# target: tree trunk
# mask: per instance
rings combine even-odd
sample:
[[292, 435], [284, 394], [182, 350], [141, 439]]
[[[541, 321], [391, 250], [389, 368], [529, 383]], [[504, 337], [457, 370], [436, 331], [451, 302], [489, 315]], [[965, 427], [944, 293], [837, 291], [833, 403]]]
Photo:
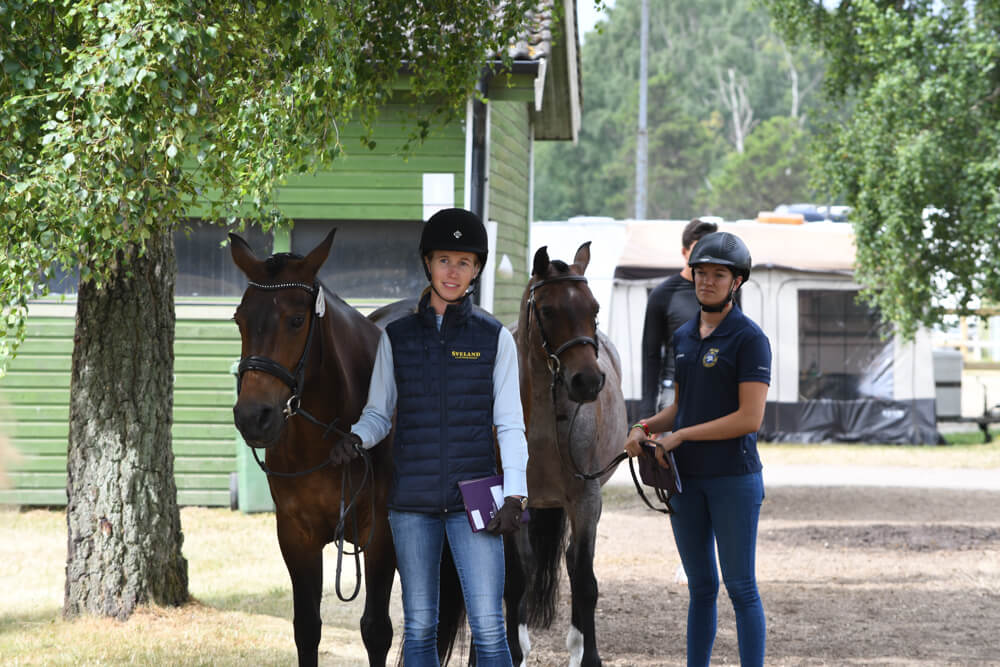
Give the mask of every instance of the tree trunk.
[[67, 491], [68, 548], [64, 605], [65, 617], [87, 614], [127, 619], [139, 604], [177, 605], [188, 600], [187, 564], [181, 553], [182, 536], [174, 475], [171, 435], [173, 396], [174, 287], [176, 267], [172, 237], [168, 231], [149, 240], [143, 257], [120, 255], [117, 275], [100, 290], [90, 283], [80, 285], [72, 365]]

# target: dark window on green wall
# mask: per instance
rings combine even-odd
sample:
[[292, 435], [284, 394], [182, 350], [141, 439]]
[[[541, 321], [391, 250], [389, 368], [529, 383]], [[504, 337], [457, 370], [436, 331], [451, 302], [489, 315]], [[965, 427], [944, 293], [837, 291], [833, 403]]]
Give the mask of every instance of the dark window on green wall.
[[[227, 235], [228, 229], [221, 226], [192, 221], [189, 227], [175, 232], [174, 237], [177, 268], [175, 295], [196, 297], [213, 296], [240, 296], [246, 287], [246, 278], [233, 262]], [[272, 254], [273, 236], [270, 232], [265, 233], [257, 226], [249, 226], [243, 231], [233, 230], [250, 245], [257, 257], [263, 259]]]
[[326, 287], [343, 298], [380, 298], [399, 299], [417, 296], [427, 283], [419, 259], [419, 239], [423, 227], [421, 221], [297, 221], [291, 232], [291, 252], [305, 255], [321, 242], [332, 227], [337, 228], [330, 254], [318, 275]]
[[[175, 253], [177, 266], [175, 296], [240, 296], [245, 288], [246, 279], [233, 262], [228, 244], [227, 228], [192, 220], [188, 227], [174, 232]], [[49, 284], [50, 294], [74, 294], [78, 292], [79, 272], [76, 268], [69, 272], [62, 267], [57, 267]], [[250, 245], [258, 257], [264, 258], [271, 254], [273, 246], [273, 236], [270, 232], [266, 233], [256, 226], [249, 226], [243, 231], [237, 231]]]
[[882, 335], [889, 331], [876, 310], [857, 300], [857, 292], [852, 290], [801, 290], [798, 297], [799, 313], [799, 392], [801, 400], [818, 399], [849, 400], [867, 397], [891, 399], [893, 395], [893, 377], [892, 372], [893, 342], [891, 337]]

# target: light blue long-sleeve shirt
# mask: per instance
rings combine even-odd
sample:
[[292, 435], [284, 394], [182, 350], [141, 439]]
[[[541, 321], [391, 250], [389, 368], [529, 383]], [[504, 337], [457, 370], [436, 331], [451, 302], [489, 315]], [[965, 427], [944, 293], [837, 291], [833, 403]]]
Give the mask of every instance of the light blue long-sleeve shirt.
[[[504, 476], [504, 496], [527, 496], [526, 469], [528, 455], [520, 393], [516, 348], [511, 332], [501, 326], [498, 337], [498, 349], [493, 371], [494, 400], [493, 413]], [[383, 331], [379, 341], [366, 405], [359, 420], [352, 427], [351, 431], [360, 437], [365, 448], [370, 448], [385, 438], [391, 430], [398, 395], [395, 379], [392, 349], [387, 333]], [[437, 324], [440, 329], [442, 317], [437, 315]]]

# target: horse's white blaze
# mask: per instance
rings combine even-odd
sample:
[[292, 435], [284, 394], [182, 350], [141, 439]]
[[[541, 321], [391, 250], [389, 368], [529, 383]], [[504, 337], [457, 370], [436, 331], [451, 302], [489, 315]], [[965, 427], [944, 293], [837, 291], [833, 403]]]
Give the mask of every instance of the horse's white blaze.
[[584, 636], [575, 626], [571, 626], [566, 638], [566, 646], [570, 654], [569, 667], [578, 667], [582, 664], [582, 660], [584, 649]]
[[518, 639], [521, 650], [522, 661], [518, 667], [526, 667], [527, 663], [527, 658], [531, 648], [531, 643], [528, 630], [526, 624], [520, 624], [518, 627]]

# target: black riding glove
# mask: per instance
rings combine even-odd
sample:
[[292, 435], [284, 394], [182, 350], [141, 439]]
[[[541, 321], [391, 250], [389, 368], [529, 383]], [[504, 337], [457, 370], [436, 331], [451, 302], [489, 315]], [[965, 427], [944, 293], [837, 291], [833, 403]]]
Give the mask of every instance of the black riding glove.
[[362, 448], [362, 442], [360, 437], [353, 433], [347, 433], [340, 438], [333, 446], [329, 455], [329, 459], [333, 465], [341, 465], [346, 463], [360, 455]]
[[521, 502], [519, 499], [512, 497], [507, 497], [503, 505], [496, 513], [486, 526], [486, 530], [495, 535], [508, 535], [516, 532], [520, 529], [522, 511]]

